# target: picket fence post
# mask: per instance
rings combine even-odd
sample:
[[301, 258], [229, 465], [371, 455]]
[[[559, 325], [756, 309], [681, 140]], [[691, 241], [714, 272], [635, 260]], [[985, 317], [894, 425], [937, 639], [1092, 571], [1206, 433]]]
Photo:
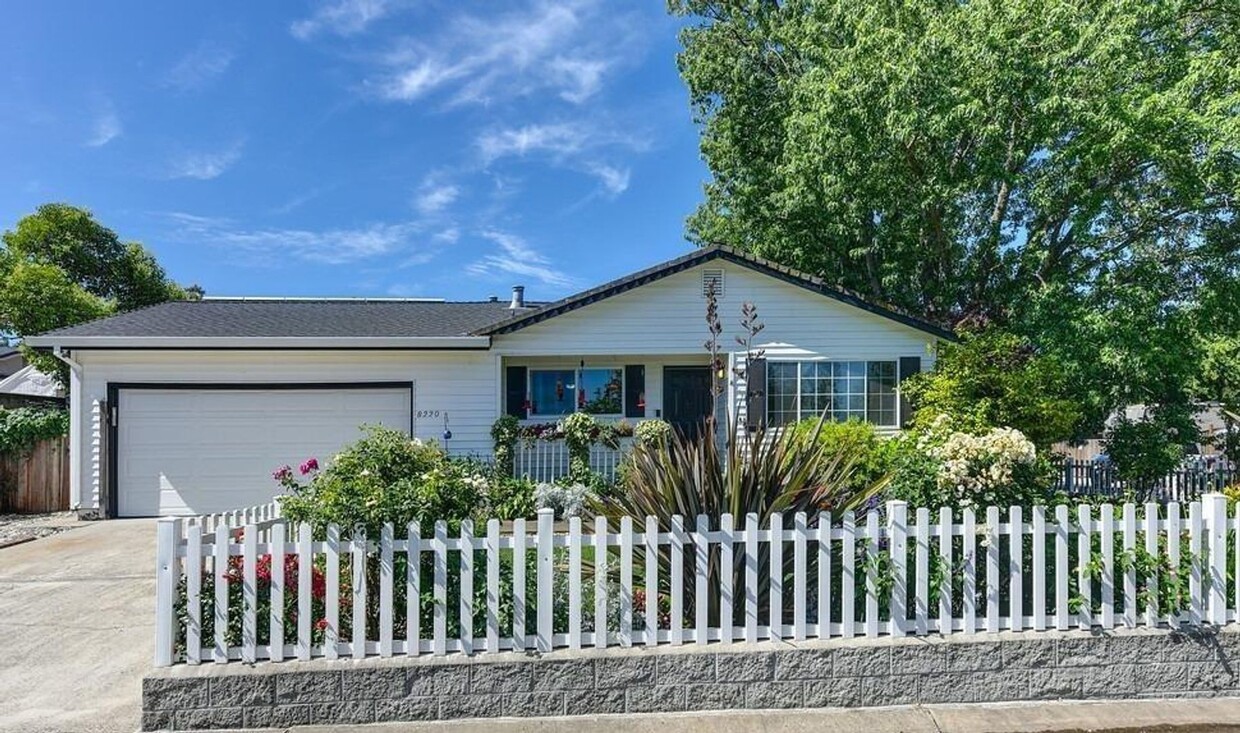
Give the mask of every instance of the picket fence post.
[[173, 662], [175, 631], [175, 593], [179, 582], [180, 570], [177, 548], [181, 535], [181, 520], [173, 518], [161, 518], [157, 526], [157, 558], [156, 562], [157, 578], [156, 609], [157, 608], [155, 666], [171, 666]]
[[1219, 493], [1209, 493], [1202, 496], [1207, 543], [1208, 563], [1207, 561], [1209, 592], [1207, 598], [1207, 612], [1206, 619], [1210, 624], [1221, 626], [1227, 622], [1227, 539], [1228, 529], [1226, 496]]

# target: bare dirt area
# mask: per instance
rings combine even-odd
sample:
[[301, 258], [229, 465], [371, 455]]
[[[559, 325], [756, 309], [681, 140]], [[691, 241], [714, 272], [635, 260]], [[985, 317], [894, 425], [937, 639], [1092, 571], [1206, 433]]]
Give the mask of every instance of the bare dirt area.
[[0, 548], [84, 526], [84, 522], [78, 520], [73, 511], [34, 514], [0, 514]]

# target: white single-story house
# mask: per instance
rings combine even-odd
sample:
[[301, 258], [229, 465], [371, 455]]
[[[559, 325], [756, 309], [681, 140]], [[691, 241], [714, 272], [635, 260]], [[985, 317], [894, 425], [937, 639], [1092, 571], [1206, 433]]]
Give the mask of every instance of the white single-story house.
[[131, 516], [208, 513], [263, 503], [278, 492], [271, 470], [312, 456], [327, 457], [358, 436], [359, 423], [377, 423], [399, 428], [421, 439], [443, 440], [453, 453], [490, 454], [492, 422], [505, 413], [532, 422], [551, 422], [579, 409], [616, 421], [659, 417], [687, 427], [710, 410], [710, 360], [706, 350], [705, 293], [714, 288], [724, 329], [719, 341], [732, 362], [745, 359], [735, 342], [742, 303], [754, 303], [764, 327], [756, 341], [764, 356], [754, 367], [766, 384], [753, 405], [732, 398], [740, 423], [757, 410], [774, 426], [829, 409], [836, 418], [860, 417], [894, 432], [910, 409], [900, 398], [900, 381], [927, 366], [936, 342], [953, 336], [935, 324], [863, 300], [811, 276], [725, 247], [708, 247], [556, 302], [526, 303], [518, 286], [511, 301], [222, 299], [166, 303], [28, 338], [28, 345], [56, 352], [71, 368], [71, 503], [82, 515]]

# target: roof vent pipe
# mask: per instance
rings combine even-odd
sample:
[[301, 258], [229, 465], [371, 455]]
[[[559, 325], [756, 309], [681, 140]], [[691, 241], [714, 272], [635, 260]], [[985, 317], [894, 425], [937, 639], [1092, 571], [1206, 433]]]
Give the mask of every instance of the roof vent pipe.
[[524, 296], [524, 286], [520, 285], [515, 285], [512, 289], [512, 298], [509, 307], [511, 309], [517, 309], [525, 307]]

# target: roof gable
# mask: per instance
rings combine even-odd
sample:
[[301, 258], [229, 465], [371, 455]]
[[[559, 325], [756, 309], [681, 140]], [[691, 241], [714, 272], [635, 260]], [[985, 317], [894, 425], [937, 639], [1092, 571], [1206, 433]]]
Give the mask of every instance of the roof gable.
[[949, 330], [928, 320], [907, 314], [890, 307], [871, 302], [854, 293], [829, 285], [823, 279], [723, 245], [714, 245], [590, 289], [531, 311], [513, 316], [478, 330], [475, 334], [490, 336], [511, 333], [615, 296], [715, 260], [723, 260], [891, 320], [942, 339], [955, 340], [957, 336]]

